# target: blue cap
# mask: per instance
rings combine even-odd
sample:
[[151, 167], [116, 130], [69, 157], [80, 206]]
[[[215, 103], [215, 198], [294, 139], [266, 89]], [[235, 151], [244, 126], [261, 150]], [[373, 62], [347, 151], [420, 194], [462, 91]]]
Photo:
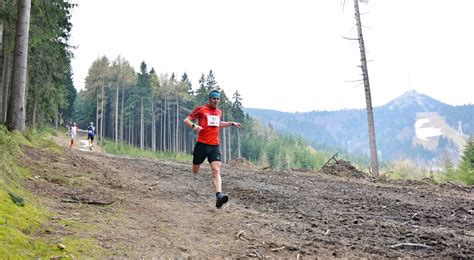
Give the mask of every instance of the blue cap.
[[220, 99], [220, 92], [216, 90], [214, 90], [209, 93], [209, 98], [215, 98], [213, 97], [218, 98]]

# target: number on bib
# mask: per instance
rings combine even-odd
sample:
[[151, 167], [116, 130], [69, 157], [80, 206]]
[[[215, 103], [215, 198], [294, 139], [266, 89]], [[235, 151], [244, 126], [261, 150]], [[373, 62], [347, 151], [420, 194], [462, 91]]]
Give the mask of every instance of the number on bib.
[[207, 118], [208, 126], [217, 126], [217, 128], [220, 124], [220, 118], [218, 116], [212, 115], [208, 115]]

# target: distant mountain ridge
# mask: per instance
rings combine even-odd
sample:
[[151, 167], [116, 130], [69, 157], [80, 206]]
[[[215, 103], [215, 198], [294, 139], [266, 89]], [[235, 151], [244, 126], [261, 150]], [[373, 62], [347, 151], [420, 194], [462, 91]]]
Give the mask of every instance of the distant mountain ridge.
[[[433, 166], [438, 165], [447, 158], [455, 162], [459, 159], [459, 154], [463, 147], [463, 142], [470, 136], [474, 136], [474, 105], [452, 106], [415, 91], [409, 91], [401, 96], [380, 107], [375, 107], [374, 112], [377, 147], [382, 160], [396, 160], [402, 158], [408, 158], [423, 165]], [[288, 113], [267, 109], [257, 109], [247, 108], [245, 112], [263, 122], [269, 124], [277, 130], [292, 134], [298, 134], [317, 145], [324, 145], [335, 146], [352, 153], [368, 153], [369, 147], [366, 109], [354, 109], [335, 111], [321, 111]], [[428, 138], [427, 133], [431, 133]]]
[[382, 107], [387, 107], [390, 109], [398, 108], [399, 109], [414, 109], [420, 112], [432, 112], [436, 111], [440, 109], [445, 109], [451, 105], [449, 105], [441, 102], [433, 98], [423, 94], [419, 93], [414, 90], [406, 92], [401, 96], [391, 101]]

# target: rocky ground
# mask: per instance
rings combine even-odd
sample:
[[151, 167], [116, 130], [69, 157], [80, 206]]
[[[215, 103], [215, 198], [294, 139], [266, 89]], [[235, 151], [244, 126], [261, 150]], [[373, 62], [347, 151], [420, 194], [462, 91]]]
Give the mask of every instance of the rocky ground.
[[54, 221], [58, 219], [70, 219], [91, 227], [74, 231], [73, 236], [95, 238], [104, 250], [98, 257], [123, 258], [184, 257], [223, 257], [244, 258], [291, 257], [300, 258], [310, 256], [335, 257], [441, 257], [474, 258], [474, 202], [473, 189], [450, 184], [446, 185], [403, 181], [375, 181], [362, 176], [346, 162], [332, 163], [322, 172], [277, 172], [256, 169], [242, 160], [222, 165], [223, 187], [231, 201], [221, 209], [216, 209], [209, 168], [205, 165], [199, 175], [191, 174], [191, 164], [165, 160], [132, 158], [105, 154], [95, 147], [93, 151], [66, 148], [66, 140], [57, 138], [66, 151], [60, 155], [47, 151], [24, 147], [22, 164], [33, 170], [26, 185], [52, 213], [48, 235], [56, 237], [69, 231]]

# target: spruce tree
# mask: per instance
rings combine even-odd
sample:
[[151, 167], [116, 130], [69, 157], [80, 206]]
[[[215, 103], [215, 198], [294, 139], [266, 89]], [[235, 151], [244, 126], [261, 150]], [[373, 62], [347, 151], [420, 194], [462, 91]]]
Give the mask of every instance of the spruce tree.
[[474, 138], [470, 138], [467, 143], [465, 147], [464, 153], [463, 153], [459, 171], [460, 171], [460, 176], [461, 180], [465, 182], [466, 184], [470, 185], [474, 184]]

